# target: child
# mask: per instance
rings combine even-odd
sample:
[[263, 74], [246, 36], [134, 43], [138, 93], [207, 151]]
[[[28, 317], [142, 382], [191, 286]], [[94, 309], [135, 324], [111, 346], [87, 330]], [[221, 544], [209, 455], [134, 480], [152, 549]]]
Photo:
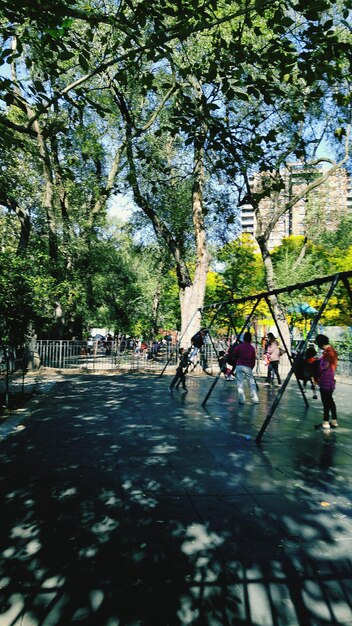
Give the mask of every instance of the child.
[[[323, 349], [323, 353], [319, 360], [319, 368], [317, 376], [317, 381], [319, 385], [321, 398], [323, 405], [323, 422], [315, 426], [315, 429], [320, 429], [327, 430], [338, 426], [336, 411], [336, 406], [333, 397], [333, 392], [335, 389], [336, 384], [335, 379], [335, 372], [338, 361], [338, 356], [336, 351], [329, 343], [329, 338], [324, 335], [320, 334], [316, 336], [315, 342], [322, 351]], [[329, 415], [331, 412], [331, 420], [329, 423]]]
[[314, 347], [311, 346], [306, 349], [303, 368], [303, 387], [306, 387], [307, 382], [310, 382], [313, 393], [313, 399], [317, 399], [316, 388], [314, 383], [314, 379], [317, 374], [319, 366], [319, 361], [317, 358], [317, 353]]
[[180, 348], [179, 354], [180, 358], [178, 366], [174, 377], [169, 388], [170, 393], [172, 393], [174, 387], [180, 383], [182, 384], [182, 389], [187, 392], [186, 381], [185, 375], [187, 370], [190, 363], [189, 356], [190, 348], [186, 352], [184, 348]]
[[201, 328], [191, 339], [192, 346], [192, 350], [190, 354], [189, 355], [189, 360], [193, 362], [193, 358], [197, 355], [198, 352], [202, 347], [208, 334], [208, 330], [205, 328]]
[[267, 375], [266, 380], [266, 384], [269, 385], [274, 381], [274, 376], [276, 376], [278, 386], [281, 386], [281, 379], [279, 373], [279, 363], [281, 352], [277, 341], [273, 333], [269, 332], [267, 335], [267, 339], [268, 341], [265, 349], [266, 355], [269, 361]]
[[303, 381], [303, 387], [305, 391], [308, 382], [310, 383], [313, 394], [313, 399], [317, 399], [315, 382], [314, 382], [318, 375], [319, 365], [319, 361], [316, 357], [317, 353], [314, 347], [310, 346], [305, 352], [305, 354], [294, 355], [294, 371], [298, 379]]
[[234, 379], [232, 375], [232, 368], [227, 367], [227, 356], [225, 355], [225, 351], [220, 351], [219, 354], [218, 359], [220, 370], [224, 375], [226, 380], [232, 380]]

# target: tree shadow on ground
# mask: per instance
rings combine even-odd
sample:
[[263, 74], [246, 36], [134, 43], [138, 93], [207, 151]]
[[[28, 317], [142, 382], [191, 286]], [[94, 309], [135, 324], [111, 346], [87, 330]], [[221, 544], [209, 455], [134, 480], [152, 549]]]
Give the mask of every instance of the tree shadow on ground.
[[[105, 378], [97, 382], [89, 379], [61, 384], [45, 408], [37, 409], [21, 430], [0, 443], [0, 499], [1, 503], [0, 540], [0, 626], [122, 626], [236, 625], [241, 626], [287, 625], [298, 626], [346, 625], [352, 620], [351, 603], [352, 574], [351, 553], [352, 534], [351, 509], [346, 482], [341, 492], [342, 483], [334, 465], [334, 455], [340, 453], [333, 440], [320, 443], [320, 457], [310, 456], [308, 444], [290, 450], [279, 464], [273, 443], [270, 457], [235, 433], [231, 436], [213, 420], [196, 415], [190, 429], [190, 409], [178, 403], [159, 405], [153, 383], [144, 383], [143, 392], [149, 403], [147, 412], [137, 384], [125, 387], [123, 381]], [[352, 485], [346, 463], [343, 477]]]

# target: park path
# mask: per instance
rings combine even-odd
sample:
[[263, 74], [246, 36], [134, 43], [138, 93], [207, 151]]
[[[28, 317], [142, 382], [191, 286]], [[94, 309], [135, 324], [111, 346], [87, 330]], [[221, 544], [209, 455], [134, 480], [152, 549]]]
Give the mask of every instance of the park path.
[[321, 417], [321, 400], [312, 401], [307, 411], [296, 384], [291, 381], [258, 447], [254, 440], [277, 392], [258, 380], [260, 404], [239, 407], [234, 383], [219, 380], [204, 410], [201, 405], [212, 381], [208, 376], [188, 377], [189, 392], [168, 393], [169, 376], [137, 375], [89, 375], [61, 376], [26, 410], [7, 421], [6, 433], [0, 429], [0, 626], [172, 626], [185, 625], [212, 626], [295, 626], [352, 625], [352, 476], [351, 385], [339, 383], [336, 394], [341, 427], [326, 434], [313, 429]]

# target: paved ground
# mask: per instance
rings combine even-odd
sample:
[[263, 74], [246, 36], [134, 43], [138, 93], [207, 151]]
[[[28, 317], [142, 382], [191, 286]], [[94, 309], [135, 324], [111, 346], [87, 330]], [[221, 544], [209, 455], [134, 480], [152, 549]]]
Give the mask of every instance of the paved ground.
[[321, 417], [321, 400], [312, 401], [308, 411], [295, 383], [289, 386], [258, 447], [254, 440], [276, 394], [259, 381], [260, 404], [238, 407], [234, 383], [219, 380], [204, 410], [201, 405], [213, 379], [206, 376], [189, 377], [189, 393], [166, 391], [171, 377], [135, 375], [62, 376], [29, 411], [21, 413], [0, 432], [0, 626], [170, 626], [187, 625], [210, 626], [295, 626], [352, 625], [352, 481], [351, 386], [339, 383], [336, 395], [341, 427], [327, 434], [312, 429]]

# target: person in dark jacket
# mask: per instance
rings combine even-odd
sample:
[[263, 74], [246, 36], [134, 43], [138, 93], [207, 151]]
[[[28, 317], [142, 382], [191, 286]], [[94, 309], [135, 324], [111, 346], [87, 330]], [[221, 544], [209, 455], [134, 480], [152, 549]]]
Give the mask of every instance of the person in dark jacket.
[[205, 341], [208, 334], [208, 330], [205, 328], [201, 328], [193, 337], [192, 335], [191, 341], [192, 347], [189, 355], [189, 359], [190, 361], [194, 361], [194, 359], [204, 344]]
[[318, 376], [319, 364], [319, 360], [317, 357], [317, 352], [313, 346], [309, 346], [306, 351], [304, 355], [301, 354], [297, 357], [295, 354], [295, 362], [294, 360], [295, 367], [294, 371], [298, 379], [303, 381], [303, 387], [305, 391], [308, 382], [310, 383], [311, 389], [313, 393], [313, 399], [317, 399], [316, 386], [315, 380]]
[[172, 393], [175, 386], [181, 383], [183, 391], [188, 391], [186, 385], [186, 372], [190, 363], [189, 356], [189, 350], [185, 350], [184, 348], [180, 348], [179, 354], [180, 356], [179, 363], [174, 377], [168, 390]]
[[[322, 355], [319, 360], [319, 367], [317, 377], [317, 382], [319, 386], [321, 398], [323, 405], [323, 422], [315, 426], [316, 429], [321, 429], [328, 430], [331, 428], [336, 428], [338, 425], [336, 407], [333, 397], [333, 393], [336, 387], [335, 372], [338, 362], [338, 356], [336, 350], [330, 345], [328, 337], [322, 334], [318, 334], [315, 339], [315, 342], [322, 351]], [[331, 412], [331, 421], [328, 420]]]
[[233, 368], [232, 367], [228, 367], [228, 363], [227, 356], [224, 350], [221, 350], [218, 355], [218, 359], [220, 370], [224, 375], [225, 376], [225, 380], [234, 380], [234, 376], [233, 378], [232, 373]]

